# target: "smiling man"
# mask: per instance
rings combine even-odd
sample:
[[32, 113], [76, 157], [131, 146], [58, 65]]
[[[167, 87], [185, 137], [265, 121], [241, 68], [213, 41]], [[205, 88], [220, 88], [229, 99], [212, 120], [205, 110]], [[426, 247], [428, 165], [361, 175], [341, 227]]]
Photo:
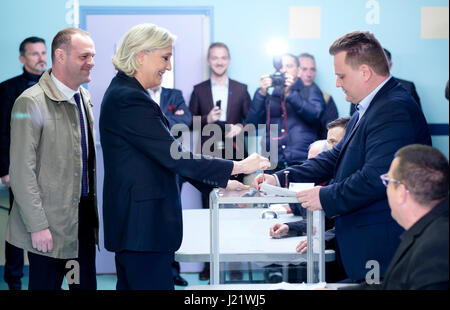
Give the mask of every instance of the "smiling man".
[[[358, 113], [353, 115], [347, 127], [343, 140], [329, 151], [324, 152], [300, 165], [290, 167], [290, 180], [294, 182], [314, 182], [318, 184], [329, 181], [327, 186], [317, 186], [312, 189], [299, 192], [297, 196], [303, 207], [309, 210], [324, 210], [326, 217], [335, 218], [336, 237], [338, 253], [350, 282], [363, 282], [370, 270], [365, 267], [371, 261], [376, 261], [379, 266], [379, 278], [383, 277], [399, 243], [399, 236], [403, 230], [391, 216], [384, 186], [379, 180], [379, 175], [387, 171], [396, 151], [406, 145], [416, 143], [431, 145], [431, 138], [424, 116], [418, 105], [412, 103], [412, 98], [407, 92], [390, 74], [388, 64], [381, 45], [371, 32], [363, 31], [354, 31], [339, 38], [331, 45], [329, 52], [334, 58], [334, 66], [336, 77], [336, 86], [342, 88], [348, 101], [359, 105]], [[284, 186], [283, 170], [272, 176], [265, 175], [265, 181], [271, 184]], [[264, 176], [260, 175], [255, 178], [254, 185], [258, 188]]]
[[14, 202], [7, 226], [6, 240], [15, 246], [27, 250], [30, 264], [29, 289], [60, 290], [66, 271], [74, 275], [67, 279], [70, 289], [96, 289], [95, 246], [98, 241], [98, 217], [96, 197], [95, 150], [93, 134], [93, 117], [89, 93], [80, 85], [90, 81], [90, 72], [94, 65], [95, 48], [92, 40], [87, 32], [74, 28], [66, 28], [57, 33], [52, 42], [52, 68], [44, 73], [37, 84], [27, 90], [15, 101], [11, 118], [11, 163], [10, 167], [11, 187], [15, 195]]
[[[220, 126], [221, 130], [221, 136], [218, 140], [213, 134], [205, 136], [201, 135], [201, 146], [205, 145], [206, 141], [214, 138], [213, 148], [209, 150], [202, 150], [202, 154], [207, 155], [214, 155], [221, 154], [221, 158], [225, 158], [225, 139], [233, 139], [233, 151], [232, 149], [233, 157], [228, 159], [242, 159], [237, 157], [237, 151], [242, 151], [237, 149], [241, 143], [237, 143], [237, 137], [241, 132], [244, 121], [247, 116], [251, 100], [246, 85], [229, 78], [227, 71], [231, 61], [229, 49], [226, 44], [220, 42], [216, 42], [211, 44], [208, 50], [207, 63], [210, 69], [210, 79], [199, 84], [195, 85], [190, 99], [189, 108], [193, 117], [193, 123], [199, 118], [201, 122], [201, 133], [206, 125], [213, 124]], [[209, 208], [209, 195], [203, 194], [202, 201], [203, 208]], [[206, 267], [199, 277], [203, 280], [209, 279], [209, 269]], [[241, 278], [240, 274], [233, 272], [233, 278]], [[243, 181], [243, 174], [234, 178]], [[225, 124], [229, 125], [230, 130], [226, 131]], [[248, 155], [244, 149], [244, 156]]]

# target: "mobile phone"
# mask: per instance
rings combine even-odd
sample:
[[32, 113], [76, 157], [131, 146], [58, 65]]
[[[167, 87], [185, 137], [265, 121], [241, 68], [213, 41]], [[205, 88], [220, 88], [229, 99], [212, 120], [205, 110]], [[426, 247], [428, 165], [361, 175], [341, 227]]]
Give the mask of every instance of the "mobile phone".
[[221, 109], [221, 100], [217, 100], [216, 102], [216, 106], [220, 109]]

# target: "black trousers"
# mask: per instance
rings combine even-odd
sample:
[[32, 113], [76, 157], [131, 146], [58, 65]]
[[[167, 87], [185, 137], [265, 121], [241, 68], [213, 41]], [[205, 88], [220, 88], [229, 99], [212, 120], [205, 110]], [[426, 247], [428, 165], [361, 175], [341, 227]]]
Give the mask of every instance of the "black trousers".
[[[7, 284], [8, 282], [9, 289], [14, 290], [21, 290], [21, 278], [23, 277], [24, 255], [23, 249], [17, 247], [5, 241], [5, 252], [4, 279]], [[9, 200], [10, 208], [8, 214], [10, 214], [13, 205], [14, 197], [12, 190], [9, 187]]]
[[69, 290], [95, 290], [97, 287], [96, 278], [95, 255], [95, 238], [94, 231], [96, 224], [96, 220], [93, 200], [90, 195], [89, 197], [81, 197], [79, 205], [79, 227], [78, 238], [79, 246], [78, 257], [70, 259], [59, 259], [29, 252], [28, 257], [30, 264], [29, 285], [28, 290], [60, 290], [65, 275], [69, 286]]
[[120, 252], [116, 252], [115, 259], [117, 275], [117, 281], [116, 290], [173, 290], [174, 286], [172, 270], [173, 257], [174, 253], [148, 252], [122, 251]]

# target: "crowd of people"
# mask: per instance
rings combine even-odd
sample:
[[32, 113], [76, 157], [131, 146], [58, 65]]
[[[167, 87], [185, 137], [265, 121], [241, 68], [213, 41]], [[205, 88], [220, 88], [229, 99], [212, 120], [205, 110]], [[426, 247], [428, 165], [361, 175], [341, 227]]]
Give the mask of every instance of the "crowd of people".
[[[316, 65], [314, 56], [308, 53], [280, 55], [281, 84], [268, 74], [262, 76], [252, 99], [246, 84], [230, 79], [227, 72], [231, 62], [230, 50], [226, 44], [217, 41], [209, 46], [207, 57], [211, 78], [194, 86], [188, 107], [180, 90], [161, 87], [164, 72], [171, 69], [172, 48], [177, 36], [154, 24], [139, 24], [128, 31], [113, 58], [116, 73], [104, 95], [98, 120], [104, 165], [103, 206], [103, 223], [98, 222], [94, 118], [89, 92], [81, 85], [90, 82], [90, 72], [94, 66], [95, 45], [88, 32], [77, 28], [66, 28], [57, 33], [51, 44], [52, 67], [47, 69], [46, 41], [37, 37], [26, 38], [19, 48], [23, 74], [0, 84], [0, 156], [0, 175], [3, 183], [10, 187], [10, 213], [7, 225], [5, 279], [11, 289], [20, 289], [25, 249], [30, 263], [29, 289], [59, 289], [68, 269], [75, 264], [79, 267], [79, 276], [68, 281], [70, 289], [97, 289], [95, 259], [99, 238], [99, 226], [103, 224], [105, 249], [115, 253], [118, 289], [173, 289], [174, 285], [188, 285], [173, 257], [182, 240], [181, 184], [188, 181], [201, 192], [203, 208], [209, 208], [208, 193], [216, 187], [232, 190], [249, 188], [243, 184], [245, 175], [267, 170], [254, 178], [252, 186], [258, 189], [263, 181], [276, 186], [287, 186], [283, 173], [289, 170], [289, 182], [314, 182], [316, 187], [296, 193], [299, 203], [291, 206], [294, 213], [303, 214], [305, 210], [324, 210], [327, 220], [327, 246], [336, 251], [336, 262], [329, 266], [329, 280], [350, 283], [366, 283], [366, 262], [375, 260], [379, 265], [382, 284], [371, 288], [398, 289], [448, 289], [448, 160], [431, 145], [431, 138], [414, 84], [391, 76], [391, 55], [369, 31], [355, 31], [338, 38], [328, 50], [334, 61], [337, 87], [342, 88], [351, 107], [351, 116], [339, 118], [335, 100], [315, 83]], [[246, 124], [266, 125], [262, 145], [268, 153], [275, 152], [278, 160], [248, 153], [237, 140], [247, 134], [243, 129]], [[192, 128], [194, 121], [200, 121], [202, 132], [210, 130], [211, 135], [201, 135], [199, 156], [184, 148], [170, 131], [179, 123]], [[305, 222], [275, 224], [268, 233], [273, 237], [305, 234]], [[206, 263], [199, 279], [209, 279], [209, 267]], [[242, 280], [242, 272], [234, 270], [230, 279]], [[296, 250], [303, 253], [307, 250], [305, 242], [301, 242]], [[185, 156], [173, 157], [174, 145], [176, 151]], [[276, 141], [277, 150], [267, 149]]]

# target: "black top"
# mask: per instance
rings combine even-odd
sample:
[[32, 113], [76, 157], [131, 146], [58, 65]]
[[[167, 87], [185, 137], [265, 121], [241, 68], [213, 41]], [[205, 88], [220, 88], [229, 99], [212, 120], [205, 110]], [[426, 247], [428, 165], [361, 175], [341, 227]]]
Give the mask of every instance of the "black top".
[[32, 74], [25, 70], [25, 67], [22, 74], [5, 81], [0, 84], [0, 177], [2, 177], [9, 174], [9, 165], [10, 161], [9, 159], [10, 137], [10, 123], [12, 107], [16, 99], [20, 96], [23, 91], [37, 83], [42, 75]]
[[380, 285], [368, 285], [364, 283], [356, 287], [341, 288], [344, 289], [372, 289], [395, 290], [448, 290], [449, 286], [449, 217], [448, 219], [449, 204], [448, 197], [440, 203], [418, 221], [408, 230], [401, 235], [402, 240], [388, 268], [384, 279]]

